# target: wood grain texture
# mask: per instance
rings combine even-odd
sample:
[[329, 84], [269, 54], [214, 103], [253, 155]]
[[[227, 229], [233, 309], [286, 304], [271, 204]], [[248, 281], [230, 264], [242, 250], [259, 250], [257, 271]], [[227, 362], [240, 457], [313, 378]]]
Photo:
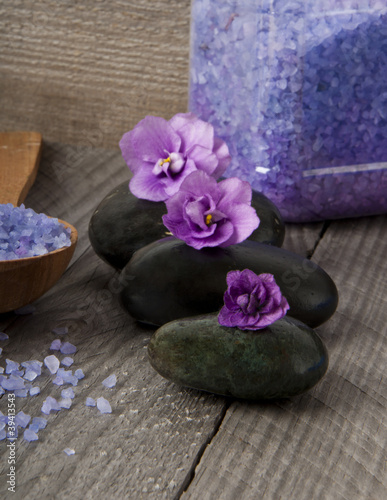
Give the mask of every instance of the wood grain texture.
[[0, 203], [11, 203], [16, 206], [22, 203], [35, 180], [40, 160], [42, 145], [42, 135], [36, 132], [0, 132]]
[[340, 302], [338, 310], [329, 322], [317, 329], [330, 351], [330, 367], [326, 376], [310, 393], [290, 401], [280, 401], [276, 405], [232, 403], [218, 432], [206, 450], [196, 470], [194, 480], [182, 498], [263, 499], [365, 499], [379, 500], [387, 496], [386, 446], [387, 440], [387, 383], [386, 376], [387, 354], [386, 304], [387, 288], [386, 280], [387, 264], [384, 256], [387, 250], [387, 216], [333, 222], [320, 241], [312, 258], [334, 278], [339, 290]]
[[[0, 362], [5, 367], [5, 358], [16, 360], [41, 359], [51, 353], [48, 346], [56, 338], [51, 331], [55, 326], [69, 326], [68, 340], [77, 346], [73, 368], [82, 368], [86, 376], [75, 389], [73, 408], [49, 416], [49, 423], [37, 442], [27, 444], [20, 436], [17, 441], [18, 494], [7, 494], [3, 479], [7, 469], [5, 442], [0, 442], [0, 498], [85, 499], [97, 498], [170, 499], [318, 499], [380, 500], [386, 496], [385, 448], [386, 444], [386, 283], [386, 217], [332, 222], [321, 238], [321, 226], [288, 225], [288, 248], [304, 255], [314, 248], [313, 260], [329, 272], [339, 286], [340, 306], [336, 314], [318, 330], [330, 350], [330, 368], [322, 382], [303, 397], [267, 404], [235, 401], [179, 387], [164, 380], [150, 367], [146, 355], [146, 346], [153, 331], [139, 326], [122, 308], [117, 298], [120, 285], [117, 273], [94, 254], [87, 239], [88, 220], [99, 202], [113, 188], [130, 176], [119, 152], [45, 142], [38, 176], [26, 200], [27, 206], [70, 221], [79, 231], [79, 242], [70, 266], [56, 285], [35, 303], [36, 313], [20, 317], [12, 313], [0, 315], [0, 331], [6, 331], [11, 339], [0, 344], [4, 349]], [[40, 383], [43, 393], [33, 398], [17, 398], [17, 408], [33, 416], [39, 415], [43, 400], [49, 395], [58, 396], [60, 391], [46, 374]], [[87, 395], [95, 398], [104, 395], [112, 405], [113, 413], [105, 416], [83, 404]], [[111, 373], [117, 373], [117, 388], [105, 389], [100, 382]], [[64, 447], [74, 448], [76, 455], [68, 457], [63, 452]], [[6, 413], [6, 401], [3, 395], [0, 399], [0, 409]]]
[[98, 147], [117, 147], [122, 134], [130, 129], [148, 113], [168, 119], [176, 113], [187, 111], [187, 100], [189, 53], [190, 0], [113, 0], [83, 0], [79, 2], [56, 0], [18, 0], [10, 2], [0, 0], [0, 130], [39, 130], [47, 140]]

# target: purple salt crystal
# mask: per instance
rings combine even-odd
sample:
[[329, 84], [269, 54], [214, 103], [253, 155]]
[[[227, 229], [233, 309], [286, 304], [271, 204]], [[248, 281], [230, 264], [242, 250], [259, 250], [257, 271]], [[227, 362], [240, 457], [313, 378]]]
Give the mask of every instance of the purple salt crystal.
[[44, 401], [41, 409], [42, 413], [48, 414], [52, 411], [59, 411], [61, 408], [59, 404], [56, 399], [50, 396], [48, 396], [45, 401]]
[[35, 371], [29, 369], [28, 368], [23, 377], [25, 380], [32, 381], [36, 379], [38, 375]]
[[4, 368], [2, 367], [0, 367], [0, 374], [3, 374], [4, 372]]
[[3, 341], [9, 339], [9, 337], [6, 333], [2, 332], [0, 332], [0, 341]]
[[8, 378], [3, 377], [1, 381], [1, 383], [2, 387], [6, 390], [11, 391], [22, 389], [24, 389], [25, 385], [25, 381], [19, 376], [11, 374]]
[[50, 350], [60, 350], [60, 349], [62, 342], [60, 339], [55, 339], [57, 340], [52, 341], [50, 348]]
[[111, 413], [112, 411], [110, 404], [105, 398], [101, 397], [100, 396], [97, 400], [97, 407], [101, 413]]
[[64, 335], [68, 333], [68, 327], [56, 327], [52, 329], [52, 332], [57, 335]]
[[64, 342], [61, 347], [59, 351], [63, 354], [72, 354], [76, 352], [77, 351], [76, 347], [72, 344], [68, 342]]
[[87, 397], [85, 402], [86, 406], [90, 406], [92, 407], [96, 406], [96, 402], [93, 398], [89, 397]]
[[26, 414], [22, 411], [19, 411], [16, 416], [15, 419], [15, 425], [18, 426], [25, 428], [26, 428], [29, 423], [31, 419], [31, 416]]
[[24, 398], [27, 397], [28, 393], [28, 389], [17, 389], [12, 392], [14, 393], [16, 397], [20, 397]]
[[52, 383], [58, 386], [60, 386], [64, 384], [64, 380], [59, 376], [56, 376], [54, 380], [53, 379]]
[[32, 387], [29, 392], [30, 392], [30, 396], [34, 396], [39, 394], [40, 392], [40, 387], [36, 386], [34, 387]]
[[47, 424], [47, 419], [46, 419], [42, 417], [33, 417], [31, 424], [28, 427], [35, 431], [33, 432], [37, 432], [37, 431], [45, 428]]
[[29, 442], [38, 440], [38, 436], [34, 431], [30, 429], [26, 429], [24, 432], [23, 436], [24, 440], [28, 441]]
[[60, 363], [59, 359], [54, 355], [49, 355], [44, 359], [44, 363], [49, 370], [51, 374], [53, 374], [57, 373]]
[[85, 376], [82, 370], [83, 369], [77, 369], [76, 371], [75, 369], [74, 376], [79, 380], [80, 380], [84, 378]]
[[63, 368], [59, 368], [57, 374], [57, 375], [63, 379], [64, 383], [72, 384], [73, 386], [78, 384], [78, 378], [76, 377], [72, 374], [72, 370], [64, 370]]
[[71, 407], [72, 403], [72, 399], [70, 398], [63, 398], [63, 399], [59, 401], [59, 406], [60, 404], [61, 408], [68, 409]]
[[103, 379], [102, 383], [105, 387], [110, 388], [114, 387], [116, 385], [117, 379], [115, 374], [112, 374], [104, 380]]
[[74, 360], [73, 359], [69, 357], [66, 357], [62, 359], [61, 364], [67, 367], [69, 367], [73, 364]]
[[64, 451], [64, 454], [65, 452], [68, 456], [76, 454], [75, 453], [75, 451], [74, 450], [69, 448], [66, 448], [62, 451]]
[[66, 388], [61, 391], [61, 396], [63, 399], [67, 399], [68, 398], [73, 399], [75, 396], [74, 392], [72, 388]]
[[[7, 365], [5, 371], [5, 373], [10, 374], [19, 371], [20, 365], [20, 364], [16, 362], [9, 359], [6, 359], [6, 363]], [[17, 374], [20, 375], [20, 373]]]
[[5, 439], [7, 434], [6, 435], [6, 431], [5, 429], [1, 429], [0, 432], [0, 441]]
[[43, 364], [41, 361], [36, 360], [32, 360], [30, 361], [26, 361], [21, 363], [22, 366], [28, 370], [35, 372], [37, 375], [41, 375], [41, 368]]

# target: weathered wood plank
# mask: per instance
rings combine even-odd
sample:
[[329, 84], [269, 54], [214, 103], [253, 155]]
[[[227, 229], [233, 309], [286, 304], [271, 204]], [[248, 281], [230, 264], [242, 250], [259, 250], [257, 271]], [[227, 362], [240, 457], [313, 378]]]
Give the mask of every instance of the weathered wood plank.
[[385, 465], [387, 388], [385, 367], [387, 363], [386, 330], [387, 263], [385, 259], [387, 248], [387, 216], [333, 222], [317, 247], [312, 259], [328, 271], [337, 284], [341, 296], [338, 312], [327, 323], [318, 329], [330, 352], [330, 367], [326, 376], [311, 392], [301, 397], [275, 404], [248, 404], [236, 402], [231, 405], [218, 432], [206, 450], [195, 472], [195, 476], [183, 498], [220, 499], [284, 498], [301, 500], [310, 498], [361, 499], [378, 500], [387, 496], [387, 477]]
[[38, 130], [47, 140], [98, 147], [117, 147], [121, 136], [147, 114], [168, 118], [187, 109], [189, 46], [190, 0], [118, 0], [114, 2], [87, 0], [76, 2], [56, 0], [22, 0], [0, 3], [0, 110], [0, 130]]
[[[96, 257], [87, 240], [87, 223], [95, 207], [111, 188], [122, 181], [128, 173], [117, 152], [93, 151], [87, 148], [64, 147], [57, 144], [46, 144], [38, 176], [28, 198], [29, 206], [73, 221], [79, 229], [80, 251], [57, 285], [35, 303], [36, 313], [26, 316], [0, 315], [0, 330], [8, 333], [10, 339], [2, 343], [1, 365], [5, 367], [5, 357], [20, 362], [31, 359], [43, 360], [50, 352], [51, 341], [56, 338], [50, 331], [56, 326], [69, 326], [68, 340], [78, 347], [73, 368], [82, 368], [86, 376], [75, 389], [76, 397], [72, 408], [49, 416], [48, 427], [40, 432], [40, 441], [27, 444], [20, 435], [17, 441], [17, 494], [8, 493], [4, 479], [7, 472], [7, 450], [4, 442], [0, 442], [0, 497], [5, 498], [172, 498], [186, 484], [202, 447], [209, 441], [226, 407], [225, 399], [177, 387], [161, 378], [151, 367], [147, 360], [146, 345], [153, 330], [142, 328], [121, 308], [117, 296], [118, 286], [115, 271]], [[47, 395], [58, 397], [62, 388], [51, 384], [52, 379], [46, 371], [39, 384], [42, 390], [39, 396], [16, 399], [17, 409], [33, 416], [41, 416], [40, 408]], [[112, 405], [113, 415], [101, 415], [96, 408], [87, 408], [84, 403], [87, 396], [105, 396]], [[118, 379], [117, 387], [109, 390], [101, 385], [102, 380], [114, 372]], [[65, 447], [72, 447], [76, 453], [71, 458], [62, 452]], [[4, 395], [0, 400], [1, 411], [7, 413], [7, 401]]]

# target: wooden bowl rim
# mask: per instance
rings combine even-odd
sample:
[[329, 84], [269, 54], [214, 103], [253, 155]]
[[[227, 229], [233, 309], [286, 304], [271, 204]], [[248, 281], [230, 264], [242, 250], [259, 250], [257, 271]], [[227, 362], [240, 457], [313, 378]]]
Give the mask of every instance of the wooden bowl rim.
[[33, 260], [34, 262], [39, 259], [53, 255], [63, 251], [68, 250], [73, 247], [76, 243], [78, 238], [78, 233], [76, 228], [71, 224], [66, 221], [62, 220], [63, 219], [55, 218], [66, 227], [64, 228], [70, 228], [71, 230], [70, 238], [71, 244], [70, 246], [65, 246], [61, 248], [51, 251], [45, 254], [36, 256], [5, 260], [0, 260], [0, 268], [4, 268], [7, 267], [7, 262], [9, 265], [14, 264], [19, 262], [24, 264], [28, 262]]

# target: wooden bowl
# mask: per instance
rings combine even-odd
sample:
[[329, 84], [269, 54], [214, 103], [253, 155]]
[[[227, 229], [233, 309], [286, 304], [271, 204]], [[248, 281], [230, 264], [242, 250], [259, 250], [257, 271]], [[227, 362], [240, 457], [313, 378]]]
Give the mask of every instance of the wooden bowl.
[[62, 220], [58, 220], [67, 228], [71, 228], [71, 245], [48, 253], [40, 256], [0, 261], [0, 313], [5, 313], [24, 306], [36, 300], [52, 287], [59, 279], [66, 269], [73, 255], [77, 241], [78, 235], [77, 230], [70, 224]]

